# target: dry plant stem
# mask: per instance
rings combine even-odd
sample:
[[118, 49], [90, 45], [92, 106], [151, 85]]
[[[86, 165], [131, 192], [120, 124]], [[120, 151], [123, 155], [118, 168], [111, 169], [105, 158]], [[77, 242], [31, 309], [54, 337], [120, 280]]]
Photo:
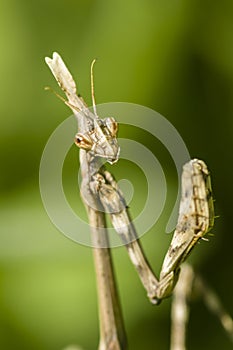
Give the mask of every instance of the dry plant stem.
[[205, 303], [208, 308], [212, 313], [216, 315], [220, 322], [223, 328], [229, 337], [232, 343], [233, 341], [233, 320], [231, 316], [227, 313], [222, 304], [219, 298], [215, 292], [207, 285], [200, 275], [196, 275], [195, 281], [195, 285], [194, 286], [196, 290], [204, 300]]
[[190, 299], [192, 292], [193, 282], [194, 276], [194, 272], [190, 265], [184, 264], [181, 269], [179, 280], [173, 293], [173, 297], [171, 313], [171, 343], [170, 350], [186, 350], [185, 342], [186, 338], [186, 328], [188, 323], [189, 315], [189, 309], [188, 302]]
[[205, 282], [200, 275], [196, 273], [190, 265], [184, 264], [181, 269], [179, 280], [173, 293], [173, 297], [171, 315], [171, 345], [170, 350], [186, 350], [185, 342], [186, 338], [186, 329], [189, 317], [189, 302], [192, 297], [197, 295], [202, 298], [203, 298], [206, 305], [211, 312], [216, 315], [230, 339], [233, 343], [233, 322], [232, 318], [225, 310], [219, 298], [216, 294]]
[[94, 246], [93, 251], [94, 258], [98, 293], [99, 307], [100, 337], [99, 350], [122, 350], [126, 349], [126, 337], [123, 322], [116, 286], [110, 250], [109, 248], [102, 248], [107, 246], [108, 240], [107, 230], [102, 230], [105, 226], [105, 216], [103, 212], [98, 212], [90, 208], [87, 208], [91, 230], [93, 246]]

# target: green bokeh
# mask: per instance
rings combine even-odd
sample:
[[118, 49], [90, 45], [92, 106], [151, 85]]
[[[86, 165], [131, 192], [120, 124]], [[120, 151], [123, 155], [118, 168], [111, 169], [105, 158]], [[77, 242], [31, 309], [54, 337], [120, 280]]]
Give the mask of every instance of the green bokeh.
[[[98, 341], [98, 321], [94, 272], [91, 250], [70, 241], [58, 232], [50, 222], [43, 207], [39, 192], [38, 177], [40, 157], [49, 135], [70, 113], [66, 106], [42, 89], [48, 84], [58, 90], [56, 84], [44, 62], [44, 57], [56, 50], [62, 55], [76, 78], [81, 93], [90, 105], [90, 63], [94, 57], [99, 58], [95, 68], [95, 90], [98, 103], [117, 101], [133, 102], [153, 108], [166, 117], [180, 133], [192, 156], [205, 160], [211, 170], [217, 211], [220, 216], [214, 230], [215, 236], [207, 243], [202, 243], [194, 253], [193, 258], [212, 287], [218, 292], [227, 310], [233, 311], [232, 284], [232, 227], [233, 169], [232, 165], [233, 133], [233, 6], [232, 0], [225, 0], [221, 2], [185, 0], [165, 1], [140, 0], [116, 1], [30, 1], [2, 0], [0, 15], [1, 122], [0, 135], [1, 187], [0, 280], [0, 349], [60, 350], [69, 344], [79, 344], [86, 349], [96, 349]], [[150, 305], [123, 246], [113, 252], [130, 349], [168, 349], [170, 300], [165, 301], [158, 308]], [[188, 349], [232, 349], [231, 345], [217, 321], [204, 307], [202, 303], [194, 303], [188, 335]], [[158, 272], [170, 239], [164, 232], [167, 219], [173, 203], [167, 202], [166, 209], [158, 223], [142, 240], [153, 267]], [[139, 131], [125, 128], [119, 133], [143, 143], [153, 151], [163, 166], [170, 185], [171, 202], [174, 198], [176, 180], [175, 171], [168, 153], [159, 142]], [[117, 178], [127, 176], [132, 179], [137, 195], [132, 205], [132, 214], [137, 214], [138, 207], [144, 196], [140, 173], [123, 162], [116, 170]], [[75, 198], [73, 194], [75, 163], [77, 158], [77, 149], [72, 149], [65, 165], [65, 186], [69, 200], [75, 207]]]

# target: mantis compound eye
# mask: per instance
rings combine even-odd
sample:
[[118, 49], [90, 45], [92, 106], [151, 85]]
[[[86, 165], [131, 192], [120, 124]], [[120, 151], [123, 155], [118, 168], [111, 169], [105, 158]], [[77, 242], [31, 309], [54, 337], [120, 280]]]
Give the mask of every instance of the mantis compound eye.
[[118, 124], [114, 118], [113, 117], [109, 117], [105, 119], [106, 126], [110, 132], [112, 136], [112, 137], [116, 137], [118, 130]]
[[76, 133], [75, 139], [75, 143], [78, 147], [83, 149], [86, 150], [91, 150], [93, 143], [91, 139], [88, 135], [78, 133], [77, 135]]

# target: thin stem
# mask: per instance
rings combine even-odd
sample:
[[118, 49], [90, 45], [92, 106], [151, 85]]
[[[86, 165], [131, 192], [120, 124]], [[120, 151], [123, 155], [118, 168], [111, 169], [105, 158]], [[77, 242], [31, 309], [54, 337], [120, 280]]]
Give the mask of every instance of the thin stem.
[[173, 297], [171, 313], [171, 343], [170, 350], [185, 350], [186, 348], [185, 344], [186, 340], [186, 328], [188, 323], [189, 317], [189, 307], [188, 302], [189, 302], [192, 291], [194, 275], [194, 272], [190, 265], [184, 264], [181, 269], [180, 276], [179, 280], [173, 293]]
[[197, 275], [195, 279], [195, 287], [196, 289], [200, 294], [203, 298], [206, 305], [211, 312], [216, 315], [220, 322], [227, 335], [228, 335], [232, 343], [233, 341], [233, 320], [231, 316], [226, 311], [220, 300], [220, 299], [217, 295], [207, 284], [200, 275]]
[[105, 217], [104, 213], [96, 211], [88, 207], [87, 209], [91, 228], [92, 240], [94, 246], [93, 251], [95, 266], [97, 284], [99, 305], [100, 338], [100, 341], [98, 350], [123, 350], [127, 348], [126, 338], [122, 315], [115, 280], [110, 250], [109, 248], [101, 248], [107, 246], [108, 241], [107, 230], [102, 230], [105, 226]]

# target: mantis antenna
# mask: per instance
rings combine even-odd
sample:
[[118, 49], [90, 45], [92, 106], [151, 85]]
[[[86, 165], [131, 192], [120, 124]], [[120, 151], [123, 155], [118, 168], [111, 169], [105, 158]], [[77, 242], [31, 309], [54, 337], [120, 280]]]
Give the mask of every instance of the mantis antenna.
[[96, 59], [94, 59], [91, 64], [91, 92], [92, 100], [93, 110], [96, 117], [98, 117], [97, 114], [95, 99], [94, 92], [94, 84], [93, 69], [94, 65], [96, 61]]

